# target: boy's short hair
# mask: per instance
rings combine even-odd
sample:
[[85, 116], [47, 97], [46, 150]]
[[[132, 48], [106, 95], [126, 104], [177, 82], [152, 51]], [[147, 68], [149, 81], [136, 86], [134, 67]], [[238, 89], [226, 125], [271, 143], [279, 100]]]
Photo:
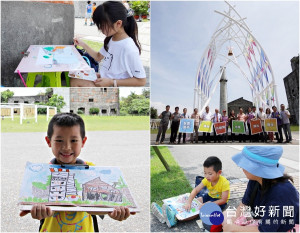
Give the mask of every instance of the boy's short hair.
[[218, 157], [214, 156], [211, 156], [209, 157], [204, 161], [203, 166], [208, 168], [209, 167], [213, 166], [214, 171], [217, 172], [221, 170], [222, 170], [222, 163], [220, 159]]
[[175, 111], [177, 109], [179, 109], [179, 107], [175, 107]]
[[85, 127], [83, 119], [78, 115], [74, 113], [59, 113], [55, 115], [54, 115], [52, 119], [50, 121], [48, 126], [47, 135], [50, 140], [51, 138], [54, 130], [53, 129], [55, 125], [61, 127], [70, 127], [78, 125], [80, 126], [80, 132], [82, 139], [85, 138]]

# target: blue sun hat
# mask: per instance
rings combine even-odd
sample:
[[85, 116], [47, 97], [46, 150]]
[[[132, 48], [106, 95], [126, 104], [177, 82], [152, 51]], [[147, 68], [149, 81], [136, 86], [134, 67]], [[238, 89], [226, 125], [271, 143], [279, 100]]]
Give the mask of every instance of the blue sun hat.
[[267, 179], [272, 179], [282, 177], [285, 167], [278, 163], [281, 156], [282, 156], [283, 150], [281, 146], [245, 146], [241, 152], [233, 156], [232, 159], [238, 166], [244, 169], [250, 173], [256, 176]]

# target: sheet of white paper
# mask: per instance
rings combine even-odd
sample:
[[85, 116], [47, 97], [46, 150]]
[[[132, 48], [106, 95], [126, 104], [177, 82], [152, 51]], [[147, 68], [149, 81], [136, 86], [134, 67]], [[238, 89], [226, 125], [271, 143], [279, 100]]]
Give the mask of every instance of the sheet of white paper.
[[39, 48], [38, 56], [37, 59], [36, 64], [39, 65], [46, 65], [51, 64], [52, 66], [53, 62], [53, 53], [49, 51], [42, 49], [44, 48]]

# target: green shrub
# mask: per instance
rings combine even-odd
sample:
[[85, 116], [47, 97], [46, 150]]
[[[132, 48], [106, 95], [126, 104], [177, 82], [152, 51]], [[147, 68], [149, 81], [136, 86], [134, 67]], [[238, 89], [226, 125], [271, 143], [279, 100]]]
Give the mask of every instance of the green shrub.
[[85, 113], [81, 110], [79, 110], [78, 109], [77, 114], [83, 114]]
[[92, 116], [94, 114], [98, 115], [100, 110], [98, 109], [100, 108], [90, 108], [89, 112]]

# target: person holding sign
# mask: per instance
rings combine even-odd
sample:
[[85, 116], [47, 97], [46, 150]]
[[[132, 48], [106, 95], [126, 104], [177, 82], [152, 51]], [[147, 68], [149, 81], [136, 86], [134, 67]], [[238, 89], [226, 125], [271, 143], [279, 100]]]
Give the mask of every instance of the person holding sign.
[[228, 120], [229, 121], [229, 125], [231, 129], [231, 138], [233, 143], [234, 141], [235, 134], [233, 132], [233, 120], [236, 120], [237, 118], [235, 115], [235, 114], [234, 110], [231, 110]]
[[[272, 115], [269, 107], [268, 109], [267, 107], [266, 112], [266, 119], [271, 119], [272, 117]], [[270, 142], [273, 142], [274, 138], [274, 136], [273, 132], [268, 132], [268, 135]]]
[[[198, 113], [198, 109], [196, 108], [195, 107], [194, 112], [191, 116], [191, 119], [194, 119], [194, 129], [196, 138], [195, 139], [195, 143], [198, 143], [198, 132], [200, 120], [200, 115]], [[191, 135], [191, 143], [194, 143], [193, 138], [193, 132]]]
[[177, 134], [179, 128], [180, 118], [179, 107], [175, 107], [175, 111], [171, 116], [171, 131], [170, 140], [170, 144], [174, 144], [176, 142]]
[[224, 122], [226, 122], [226, 133], [222, 135], [222, 141], [223, 143], [225, 138], [226, 140], [226, 144], [228, 141], [228, 122], [229, 118], [228, 117], [226, 114], [226, 110], [224, 108], [222, 117], [221, 121]]
[[261, 121], [262, 131], [264, 131], [260, 133], [259, 136], [261, 140], [261, 142], [267, 142], [266, 134], [264, 124], [264, 120], [266, 119], [266, 115], [263, 111], [263, 108], [261, 107], [259, 107], [259, 111], [257, 115], [257, 116]]
[[[85, 135], [85, 127], [83, 119], [79, 115], [72, 113], [59, 113], [52, 118], [48, 126], [47, 136], [45, 138], [48, 145], [50, 147], [55, 158], [49, 163], [54, 164], [66, 164], [73, 165], [86, 164], [90, 166], [94, 166], [94, 164], [90, 162], [84, 161], [78, 158], [86, 142], [87, 138]], [[97, 229], [95, 225], [97, 220], [96, 216], [100, 212], [61, 211], [52, 211], [50, 207], [42, 203], [34, 204], [31, 211], [21, 211], [20, 216], [22, 217], [30, 213], [33, 219], [41, 220], [39, 230], [41, 232], [88, 232], [93, 232]], [[118, 221], [126, 220], [130, 216], [130, 212], [128, 208], [123, 206], [115, 207], [113, 212], [106, 214], [111, 218]]]
[[[218, 109], [215, 109], [215, 113], [212, 119], [213, 121], [213, 123], [217, 123], [222, 122], [222, 118], [221, 114], [220, 114]], [[215, 127], [213, 127], [214, 131], [214, 142], [215, 144], [217, 139], [220, 144], [221, 138], [220, 140], [220, 135], [216, 135], [216, 132]]]
[[[239, 113], [237, 115], [237, 119], [238, 121], [242, 121], [244, 123], [244, 127], [245, 127], [245, 123], [247, 118], [248, 117], [244, 114], [243, 109], [241, 106], [239, 109]], [[245, 137], [245, 133], [241, 134], [239, 134], [239, 141], [240, 143], [243, 139], [243, 142], [246, 142]], [[251, 111], [251, 108], [250, 109]]]
[[[181, 138], [183, 135], [183, 144], [187, 143], [186, 142], [186, 133], [182, 133], [180, 132], [178, 136], [178, 144], [180, 144]], [[188, 114], [187, 116], [187, 108], [185, 108], [184, 107], [183, 112], [180, 117], [181, 119], [190, 118]]]
[[281, 109], [280, 116], [282, 120], [283, 128], [286, 139], [285, 143], [288, 143], [292, 141], [292, 136], [290, 128], [290, 123], [289, 119], [290, 117], [290, 113], [289, 111], [285, 109], [285, 105], [283, 104], [280, 105]]
[[252, 110], [250, 106], [248, 109], [248, 112], [246, 116], [247, 122], [247, 127], [249, 132], [249, 136], [250, 142], [254, 141], [254, 138], [251, 133], [251, 128], [250, 121], [255, 118], [255, 114]]
[[[166, 132], [169, 124], [169, 120], [171, 119], [171, 112], [169, 111], [170, 107], [168, 104], [166, 107], [166, 110], [162, 112], [159, 116], [160, 120], [161, 119], [157, 136], [155, 145], [159, 145], [159, 139], [161, 144], [163, 144], [164, 143], [165, 135]], [[160, 138], [161, 135], [161, 140]]]
[[[212, 119], [212, 115], [210, 111], [209, 110], [209, 106], [206, 106], [205, 108], [205, 112], [203, 113], [202, 114], [200, 119], [203, 121], [211, 121]], [[210, 142], [210, 133], [203, 132], [203, 142], [204, 144], [206, 140], [209, 144]]]
[[280, 115], [281, 114], [277, 111], [277, 107], [275, 106], [273, 106], [272, 109], [273, 110], [272, 114], [272, 118], [276, 118], [277, 120], [278, 133], [277, 131], [275, 134], [276, 137], [277, 143], [281, 143], [283, 142], [282, 127], [282, 121]]

